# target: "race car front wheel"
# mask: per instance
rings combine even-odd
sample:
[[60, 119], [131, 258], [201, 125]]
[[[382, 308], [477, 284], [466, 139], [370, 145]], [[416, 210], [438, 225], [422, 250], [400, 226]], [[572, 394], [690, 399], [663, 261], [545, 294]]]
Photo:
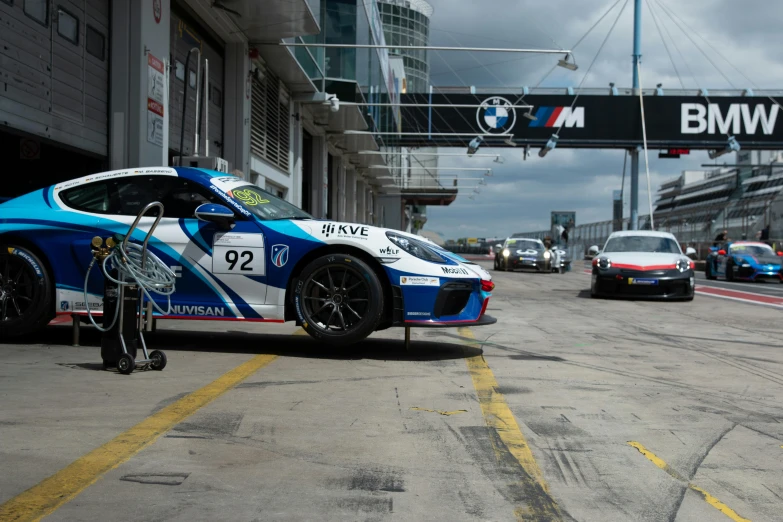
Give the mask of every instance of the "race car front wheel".
[[12, 244], [0, 245], [0, 339], [27, 334], [44, 327], [50, 319], [52, 294], [49, 273], [40, 259], [28, 249]]
[[355, 256], [336, 254], [329, 254], [315, 260], [305, 267], [295, 287], [294, 301], [298, 318], [306, 332], [313, 337], [329, 344], [342, 346], [360, 341], [376, 330], [383, 312], [383, 290], [377, 275], [365, 262]]

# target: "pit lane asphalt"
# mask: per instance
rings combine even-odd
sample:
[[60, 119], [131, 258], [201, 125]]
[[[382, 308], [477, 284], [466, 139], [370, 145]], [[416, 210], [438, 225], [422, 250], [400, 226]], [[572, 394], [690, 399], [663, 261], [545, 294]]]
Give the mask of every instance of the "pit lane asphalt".
[[[0, 519], [8, 519], [6, 508], [22, 497], [28, 510], [55, 508], [46, 520], [592, 520], [778, 520], [783, 496], [783, 334], [779, 310], [698, 295], [691, 303], [590, 300], [588, 276], [575, 270], [566, 274], [492, 273], [497, 286], [488, 310], [499, 322], [489, 327], [414, 331], [411, 353], [401, 347], [402, 329], [379, 332], [350, 352], [331, 349], [312, 341], [293, 326], [177, 321], [163, 322], [151, 343], [167, 351], [170, 365], [162, 372], [138, 372], [126, 377], [101, 369], [97, 334], [83, 328], [83, 347], [71, 348], [69, 327], [51, 327], [29, 343], [0, 342]], [[260, 356], [257, 369], [168, 429], [104, 473], [82, 477], [90, 462], [74, 471], [69, 466], [103, 445], [121, 452], [133, 427], [158, 418], [199, 390]], [[68, 503], [45, 497], [54, 490], [34, 487], [62, 470], [93, 483], [75, 492]]]

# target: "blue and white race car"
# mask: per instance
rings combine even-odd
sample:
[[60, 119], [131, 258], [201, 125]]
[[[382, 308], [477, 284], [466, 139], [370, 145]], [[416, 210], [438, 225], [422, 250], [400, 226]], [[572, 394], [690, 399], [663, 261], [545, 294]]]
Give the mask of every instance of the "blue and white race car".
[[[178, 275], [170, 313], [160, 318], [281, 322], [294, 320], [312, 336], [327, 343], [344, 345], [362, 340], [373, 332], [393, 326], [440, 326], [493, 324], [496, 320], [485, 313], [494, 284], [486, 270], [415, 235], [364, 225], [317, 220], [298, 208], [237, 177], [204, 169], [159, 167], [106, 172], [50, 186], [0, 204], [0, 337], [28, 333], [46, 325], [57, 314], [84, 314], [102, 310], [103, 280], [97, 276], [89, 278], [85, 303], [85, 275], [92, 258], [91, 238], [126, 234], [137, 215], [149, 202], [160, 201], [165, 213], [149, 242], [149, 249]], [[142, 218], [130, 240], [142, 241], [155, 219], [155, 213]]]
[[781, 265], [783, 253], [777, 253], [766, 243], [751, 241], [734, 241], [719, 247], [711, 247], [705, 263], [705, 278], [710, 279], [725, 278], [726, 280], [759, 281], [764, 280], [776, 282], [783, 282], [783, 271]]

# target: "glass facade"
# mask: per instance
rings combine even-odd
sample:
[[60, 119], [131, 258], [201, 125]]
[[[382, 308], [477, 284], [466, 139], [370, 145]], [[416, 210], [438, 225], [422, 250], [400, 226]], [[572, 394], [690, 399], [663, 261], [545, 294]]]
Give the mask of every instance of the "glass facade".
[[[422, 0], [379, 0], [379, 4], [386, 41], [392, 46], [427, 46], [429, 41], [430, 17], [433, 11], [431, 6]], [[407, 50], [391, 48], [390, 53], [403, 57], [407, 80], [407, 93], [423, 93], [428, 91], [429, 81], [429, 62], [428, 50]]]
[[[387, 49], [335, 48], [324, 49], [322, 70], [326, 80], [327, 92], [337, 93], [340, 98], [363, 100], [369, 104], [394, 102], [397, 98], [394, 87]], [[321, 0], [319, 20], [322, 30], [321, 34], [314, 37], [327, 44], [356, 44], [385, 45], [383, 29], [377, 2], [371, 0]], [[382, 107], [375, 105], [368, 105], [367, 110], [363, 111], [371, 129], [378, 131], [393, 131], [396, 127], [396, 112], [390, 107]], [[346, 90], [353, 89], [348, 96]]]

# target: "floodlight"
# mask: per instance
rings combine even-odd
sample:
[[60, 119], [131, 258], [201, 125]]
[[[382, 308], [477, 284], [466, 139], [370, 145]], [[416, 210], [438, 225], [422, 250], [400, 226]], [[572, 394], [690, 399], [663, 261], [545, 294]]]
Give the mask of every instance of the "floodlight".
[[[503, 157], [499, 156], [498, 156], [492, 161], [499, 164], [504, 164], [505, 161]], [[512, 142], [511, 142], [512, 146], [516, 146], [512, 144], [514, 143]], [[507, 140], [507, 144], [509, 141], [511, 140]]]
[[512, 147], [516, 147], [516, 144], [511, 137], [508, 137], [505, 141], [504, 139], [504, 143]]
[[574, 62], [569, 62], [569, 57], [570, 55], [572, 59], [574, 57], [573, 56], [569, 54], [566, 54], [564, 58], [559, 60], [557, 65], [561, 67], [565, 68], [569, 70], [574, 71], [578, 69], [578, 67], [574, 59]]
[[559, 137], [557, 134], [553, 134], [544, 147], [539, 151], [538, 155], [543, 158], [549, 151], [555, 149]]
[[529, 111], [528, 111], [523, 114], [523, 116], [526, 118], [532, 121], [536, 121], [539, 119]]
[[471, 156], [477, 152], [483, 139], [479, 136], [477, 136], [469, 143], [467, 152], [468, 156]]
[[531, 147], [529, 144], [525, 146], [525, 149], [523, 155], [523, 160], [526, 160], [530, 156], [531, 152]]
[[721, 156], [732, 152], [736, 152], [741, 149], [740, 145], [736, 140], [734, 136], [730, 136], [727, 141], [727, 145], [724, 149], [718, 150], [711, 150], [708, 154], [710, 159], [715, 159]]

